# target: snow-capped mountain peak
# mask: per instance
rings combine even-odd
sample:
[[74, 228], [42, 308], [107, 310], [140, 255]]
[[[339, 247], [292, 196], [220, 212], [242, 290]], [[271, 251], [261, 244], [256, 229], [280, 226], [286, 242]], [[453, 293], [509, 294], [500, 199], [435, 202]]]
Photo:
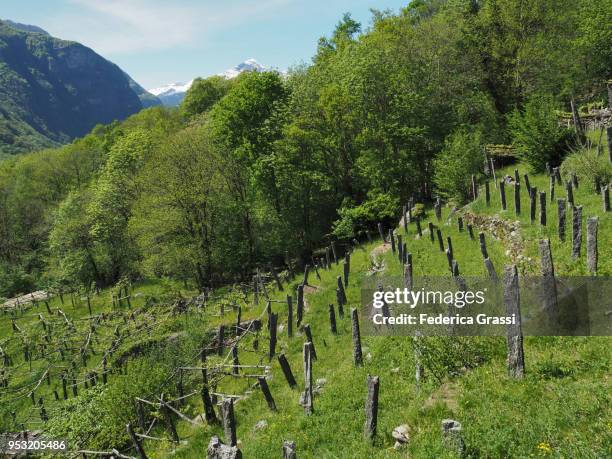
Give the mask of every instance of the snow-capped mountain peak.
[[[186, 93], [192, 85], [194, 80], [192, 80], [186, 83], [173, 83], [148, 90], [148, 92], [158, 97], [165, 106], [176, 106], [180, 104]], [[234, 78], [246, 71], [250, 71], [263, 72], [273, 70], [264, 66], [251, 57], [243, 62], [223, 72], [217, 74], [218, 76], [222, 76], [228, 79]]]
[[254, 58], [250, 58], [230, 69], [218, 74], [219, 76], [223, 76], [229, 79], [233, 78], [246, 71], [251, 71], [262, 72], [270, 70], [269, 68], [265, 67], [258, 62]]
[[186, 83], [179, 82], [173, 83], [156, 88], [150, 89], [149, 88], [148, 92], [156, 96], [160, 96], [173, 94], [188, 91], [192, 84], [194, 80], [193, 79]]

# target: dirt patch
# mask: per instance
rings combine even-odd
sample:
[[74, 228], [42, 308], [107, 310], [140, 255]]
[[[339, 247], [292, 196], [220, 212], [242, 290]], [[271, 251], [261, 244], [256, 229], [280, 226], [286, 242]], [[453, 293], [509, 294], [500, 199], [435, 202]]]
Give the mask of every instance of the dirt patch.
[[306, 285], [304, 287], [304, 294], [310, 294], [315, 293], [318, 289], [316, 286]]
[[45, 291], [41, 290], [17, 297], [8, 300], [0, 306], [4, 308], [14, 308], [20, 305], [24, 305], [32, 303], [36, 301], [43, 301], [47, 300], [51, 298], [49, 294]]
[[446, 405], [450, 410], [454, 412], [458, 410], [458, 404], [459, 392], [455, 384], [446, 382], [434, 392], [431, 395], [424, 403], [424, 408], [430, 408], [434, 406], [439, 403]]
[[510, 257], [512, 263], [517, 264], [522, 273], [534, 263], [532, 259], [524, 255], [525, 243], [521, 235], [520, 226], [520, 222], [508, 220], [497, 216], [478, 215], [470, 212], [464, 212], [464, 220], [478, 229], [484, 231], [501, 242], [506, 250], [505, 254]]
[[372, 250], [370, 254], [372, 256], [376, 256], [383, 253], [387, 252], [392, 249], [391, 248], [391, 244], [389, 243], [383, 243]]

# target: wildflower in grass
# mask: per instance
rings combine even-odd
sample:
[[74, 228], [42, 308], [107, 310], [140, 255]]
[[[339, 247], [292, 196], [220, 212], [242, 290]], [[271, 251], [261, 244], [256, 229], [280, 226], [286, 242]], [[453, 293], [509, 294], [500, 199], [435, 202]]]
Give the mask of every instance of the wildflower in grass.
[[538, 451], [543, 455], [548, 455], [552, 454], [553, 450], [550, 444], [546, 442], [540, 442], [537, 446]]

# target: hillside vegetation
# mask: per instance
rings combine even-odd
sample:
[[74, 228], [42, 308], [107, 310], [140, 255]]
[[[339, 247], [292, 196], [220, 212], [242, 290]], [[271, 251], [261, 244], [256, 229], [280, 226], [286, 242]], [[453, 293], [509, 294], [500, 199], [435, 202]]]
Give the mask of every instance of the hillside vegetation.
[[[152, 107], [121, 121], [98, 127], [72, 143], [0, 162], [0, 296], [7, 298], [41, 289], [53, 296], [49, 300], [3, 308], [0, 317], [0, 430], [11, 432], [38, 428], [81, 449], [137, 455], [125, 426], [132, 423], [149, 457], [202, 457], [213, 434], [229, 441], [220, 425], [203, 416], [206, 391], [220, 404], [224, 395], [235, 395], [238, 445], [246, 457], [279, 457], [285, 440], [295, 441], [298, 457], [455, 457], [441, 439], [441, 420], [451, 418], [461, 422], [466, 457], [607, 457], [610, 453], [610, 337], [525, 337], [525, 378], [510, 378], [506, 368], [506, 340], [502, 337], [363, 337], [363, 366], [353, 364], [350, 312], [355, 307], [364, 326], [369, 310], [361, 306], [362, 282], [403, 275], [405, 266], [378, 236], [378, 225], [403, 237], [412, 256], [413, 276], [450, 276], [448, 257], [430, 237], [428, 223], [450, 238], [461, 276], [487, 276], [477, 237], [482, 230], [491, 262], [500, 278], [506, 266], [517, 265], [521, 277], [542, 273], [540, 240], [550, 239], [556, 276], [610, 275], [610, 213], [604, 210], [605, 187], [612, 179], [606, 117], [596, 118], [593, 131], [584, 130], [578, 120], [591, 107], [609, 104], [606, 83], [611, 76], [612, 2], [597, 1], [441, 0], [417, 0], [397, 13], [375, 11], [367, 30], [346, 14], [330, 36], [321, 38], [311, 65], [294, 68], [286, 79], [273, 72], [243, 74], [230, 82], [219, 77], [196, 81], [178, 110]], [[575, 205], [582, 205], [582, 254], [572, 257], [572, 207], [567, 204], [566, 240], [558, 239], [556, 198], [567, 199], [566, 182], [571, 186]], [[314, 412], [308, 416], [298, 402], [304, 386], [302, 353], [308, 323], [318, 358], [313, 362]], [[364, 440], [366, 375], [380, 376], [379, 428], [372, 442]], [[532, 186], [547, 193], [547, 225], [530, 220], [525, 174]], [[598, 269], [588, 269], [584, 248], [587, 218], [598, 216]], [[351, 256], [343, 319], [339, 314], [336, 288], [345, 252]], [[310, 265], [302, 324], [295, 323], [297, 296], [305, 265]], [[299, 383], [290, 389], [276, 359], [283, 351]], [[391, 431], [402, 423], [408, 425], [410, 442], [396, 451]], [[271, 313], [278, 314], [278, 342], [272, 360], [268, 355]], [[269, 410], [256, 377], [265, 376], [278, 410]], [[514, 212], [515, 168], [520, 182], [522, 212]], [[294, 337], [288, 337], [288, 294], [292, 297]], [[501, 210], [499, 180], [506, 182], [507, 209]], [[331, 246], [337, 249], [339, 262], [323, 267]], [[330, 330], [329, 304], [337, 316], [338, 334]], [[561, 177], [550, 202], [550, 173]], [[244, 331], [248, 320], [260, 319], [261, 329]], [[571, 111], [577, 126], [558, 122]], [[415, 383], [418, 354], [424, 377]], [[234, 345], [241, 368], [233, 374]], [[406, 229], [404, 207], [414, 216]], [[162, 395], [179, 414], [160, 403]], [[416, 217], [423, 229], [417, 236]]]
[[160, 103], [155, 97], [147, 93], [118, 67], [81, 44], [52, 37], [41, 29], [0, 20], [0, 159], [12, 155], [67, 143], [73, 139], [85, 135], [98, 123], [106, 124], [116, 120], [122, 120], [139, 111], [142, 107]]

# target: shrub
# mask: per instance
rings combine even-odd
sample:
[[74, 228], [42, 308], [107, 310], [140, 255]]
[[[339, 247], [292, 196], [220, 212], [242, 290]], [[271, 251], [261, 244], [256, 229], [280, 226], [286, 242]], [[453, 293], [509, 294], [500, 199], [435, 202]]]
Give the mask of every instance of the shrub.
[[34, 290], [35, 288], [34, 276], [26, 273], [23, 269], [19, 267], [0, 264], [0, 297], [10, 298], [19, 294], [25, 294]]
[[471, 194], [471, 175], [479, 173], [484, 163], [484, 158], [481, 148], [481, 136], [479, 132], [468, 132], [462, 129], [449, 136], [446, 140], [445, 147], [434, 161], [434, 183], [440, 195], [449, 199], [462, 203], [467, 202]]
[[338, 211], [340, 217], [333, 225], [333, 234], [339, 238], [351, 238], [359, 231], [373, 226], [379, 222], [384, 222], [391, 219], [397, 214], [397, 210], [399, 206], [399, 200], [391, 195], [386, 193], [371, 193], [363, 203], [355, 207], [351, 207], [345, 203]]
[[550, 96], [536, 96], [528, 100], [523, 112], [515, 111], [509, 116], [509, 127], [513, 145], [521, 159], [527, 163], [533, 172], [541, 172], [545, 170], [547, 162], [557, 167], [570, 149], [575, 140], [575, 135], [573, 131], [559, 125], [554, 99]]
[[606, 184], [612, 182], [612, 163], [610, 163], [605, 155], [597, 156], [596, 152], [592, 150], [579, 150], [570, 154], [563, 162], [561, 166], [561, 173], [565, 176], [569, 177], [572, 172], [577, 174], [578, 177], [583, 181], [591, 183], [595, 189], [597, 181], [600, 184]]
[[88, 390], [82, 390], [78, 397], [70, 399], [62, 404], [58, 410], [58, 414], [47, 423], [46, 430], [52, 438], [66, 438], [71, 446], [75, 446], [84, 443], [93, 448], [106, 449], [113, 447], [121, 447], [128, 443], [129, 439], [124, 426], [134, 418], [132, 409], [134, 398], [145, 396], [149, 393], [158, 393], [166, 379], [170, 368], [166, 365], [157, 364], [155, 357], [130, 361], [130, 375], [112, 375], [112, 384], [98, 385]]

